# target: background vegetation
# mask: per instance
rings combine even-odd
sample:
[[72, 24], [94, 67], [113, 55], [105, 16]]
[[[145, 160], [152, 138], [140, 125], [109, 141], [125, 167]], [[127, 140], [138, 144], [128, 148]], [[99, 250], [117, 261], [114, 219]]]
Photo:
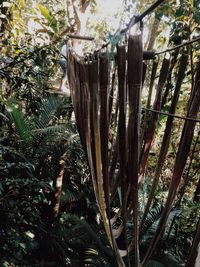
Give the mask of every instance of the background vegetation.
[[[134, 14], [141, 14], [154, 1], [122, 1], [115, 13], [115, 24], [108, 16], [102, 16], [103, 5], [101, 1], [86, 0], [81, 1], [61, 0], [57, 1], [3, 0], [0, 4], [0, 154], [0, 265], [5, 267], [52, 266], [119, 266], [107, 239], [94, 194], [86, 157], [81, 144], [72, 112], [71, 100], [62, 95], [49, 93], [59, 82], [61, 75], [59, 64], [60, 48], [64, 43], [65, 33], [71, 33], [92, 35], [96, 39], [92, 43], [73, 41], [73, 47], [79, 51], [80, 47], [86, 52], [99, 48], [107, 40], [114, 44], [123, 38], [118, 34], [114, 35], [117, 29], [122, 29]], [[199, 122], [195, 127], [191, 147], [173, 206], [160, 242], [147, 266], [187, 266], [190, 253], [199, 220], [200, 183], [199, 176], [199, 152], [200, 148], [199, 131]], [[154, 12], [144, 20], [144, 44], [146, 50], [163, 50], [167, 47], [174, 46], [198, 36], [200, 19], [199, 1], [182, 0], [178, 1], [166, 1]], [[156, 231], [167, 196], [178, 146], [185, 121], [175, 118], [168, 151], [160, 175], [158, 186], [140, 234], [140, 248], [142, 258]], [[145, 174], [145, 181], [139, 191], [139, 217], [142, 218], [157, 164], [167, 117], [161, 114], [157, 122]], [[188, 47], [188, 60], [176, 110], [179, 115], [185, 116], [187, 111], [190, 91], [194, 84], [197, 63], [199, 56], [199, 42]], [[168, 113], [178, 75], [181, 54], [176, 51], [171, 54], [170, 74], [165, 84], [165, 94], [161, 109]], [[152, 65], [148, 64], [142, 99], [143, 106], [147, 105], [148, 88], [151, 81], [151, 71]], [[127, 238], [131, 239], [134, 224], [127, 219]], [[146, 112], [146, 120], [151, 122], [151, 113]], [[120, 204], [118, 197], [114, 204], [116, 211]], [[122, 223], [119, 217], [114, 227], [118, 228]], [[161, 69], [162, 55], [158, 63], [158, 69]], [[130, 253], [130, 263], [135, 256]], [[151, 99], [149, 105], [150, 109], [154, 103]], [[125, 263], [128, 267], [129, 259], [125, 258]], [[158, 83], [158, 73], [154, 81]], [[116, 129], [113, 124], [113, 137]], [[152, 94], [153, 99], [155, 95], [155, 87]]]

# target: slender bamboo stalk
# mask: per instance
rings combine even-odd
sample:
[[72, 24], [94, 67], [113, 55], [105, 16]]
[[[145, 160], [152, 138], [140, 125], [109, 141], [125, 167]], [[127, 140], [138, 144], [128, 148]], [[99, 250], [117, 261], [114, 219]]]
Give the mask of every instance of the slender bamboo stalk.
[[[119, 173], [120, 177], [120, 185], [122, 189], [123, 199], [124, 201], [124, 197], [126, 194], [127, 186], [128, 186], [127, 182], [126, 171], [126, 89], [125, 84], [126, 78], [125, 80], [126, 68], [126, 53], [125, 46], [121, 46], [123, 47], [117, 47], [117, 54], [118, 72], [118, 76], [119, 98], [119, 119], [118, 128], [119, 150], [119, 159], [120, 169]], [[123, 200], [122, 209], [122, 214], [125, 215], [126, 211], [126, 204]]]
[[[154, 113], [152, 116], [152, 119], [149, 126], [147, 130], [146, 137], [147, 135], [144, 145], [144, 150], [141, 161], [141, 168], [140, 172], [139, 183], [141, 183], [143, 176], [144, 175], [147, 162], [152, 141], [153, 141], [154, 132], [156, 127], [156, 125], [158, 118], [158, 114]], [[157, 91], [153, 107], [154, 110], [160, 111], [161, 106], [162, 92], [167, 78], [169, 67], [170, 62], [168, 59], [164, 58], [160, 73], [159, 81], [158, 82]]]
[[[145, 266], [149, 260], [155, 250], [156, 246], [158, 243], [165, 227], [166, 223], [168, 217], [173, 204], [174, 198], [175, 200], [177, 190], [187, 159], [189, 153], [192, 140], [194, 132], [195, 125], [196, 123], [192, 121], [186, 121], [184, 125], [180, 142], [176, 158], [174, 169], [167, 199], [165, 206], [162, 213], [161, 218], [154, 237], [148, 250], [142, 262], [142, 266]], [[200, 76], [200, 60], [197, 65], [197, 71], [193, 93], [194, 91], [194, 96], [191, 101], [188, 112], [188, 116], [196, 118], [200, 105], [199, 99], [200, 97], [200, 88], [199, 84]]]
[[[157, 61], [153, 61], [153, 66], [152, 66], [150, 82], [149, 89], [148, 98], [146, 106], [147, 109], [143, 109], [146, 110], [150, 108], [150, 107], [152, 95], [154, 83], [155, 81], [158, 64], [158, 61], [156, 60]], [[146, 111], [143, 116], [142, 130], [141, 134], [140, 143], [141, 148], [139, 149], [141, 150], [140, 157], [142, 154], [143, 144], [145, 132], [147, 129], [147, 121], [148, 123], [147, 116], [148, 118], [147, 113]]]
[[175, 66], [177, 62], [177, 60], [179, 53], [179, 49], [176, 50], [172, 53], [171, 58], [170, 64], [169, 71], [167, 79], [166, 86], [163, 96], [161, 104], [161, 109], [163, 109], [164, 105], [165, 105], [171, 88], [172, 80], [172, 74]]
[[99, 91], [98, 84], [98, 61], [93, 61], [89, 66], [89, 78], [90, 88], [91, 98], [92, 118], [93, 128], [92, 126], [93, 132], [93, 136], [94, 144], [93, 142], [94, 156], [94, 161], [96, 168], [96, 173], [97, 187], [99, 202], [99, 207], [103, 221], [106, 232], [111, 245], [112, 245], [112, 239], [107, 216], [106, 211], [105, 194], [103, 188], [103, 180], [101, 166], [102, 166], [101, 151], [100, 127], [99, 108], [98, 89]]
[[108, 218], [110, 218], [110, 180], [108, 174], [108, 147], [109, 125], [109, 86], [108, 88], [109, 80], [109, 73], [108, 75], [109, 65], [108, 60], [106, 56], [100, 56], [99, 72], [100, 94], [100, 125], [101, 147], [102, 168], [105, 196], [106, 200], [107, 212]]
[[[154, 195], [158, 185], [159, 179], [164, 162], [168, 149], [169, 146], [172, 129], [173, 123], [173, 117], [168, 117], [165, 129], [161, 147], [156, 168], [152, 186], [149, 194], [148, 199], [143, 216], [142, 221], [141, 219], [140, 227], [142, 226], [145, 220], [148, 213], [153, 200]], [[173, 98], [169, 112], [174, 115], [178, 101], [182, 82], [184, 78], [188, 60], [188, 56], [186, 55], [182, 55], [179, 68], [178, 77], [175, 89]]]
[[127, 160], [126, 153], [126, 110], [127, 106], [126, 97], [127, 94], [126, 89], [126, 48], [125, 46], [118, 46], [117, 49], [117, 54], [118, 76], [119, 99], [119, 116], [118, 129], [119, 151], [119, 181], [118, 186], [120, 186], [122, 194], [122, 212], [121, 212], [123, 220], [123, 228], [121, 236], [123, 237], [124, 242], [128, 260], [128, 266], [130, 266], [130, 261], [128, 252], [127, 231], [127, 199], [126, 195], [128, 186], [127, 180], [126, 169]]
[[[186, 190], [187, 187], [189, 183], [190, 177], [190, 172], [192, 165], [193, 160], [195, 156], [196, 147], [198, 143], [199, 137], [199, 135], [198, 135], [195, 141], [195, 144], [194, 144], [190, 158], [189, 164], [188, 166], [186, 175], [184, 181], [184, 185], [182, 189], [181, 190], [179, 198], [177, 203], [176, 204], [176, 208], [179, 209], [181, 205], [182, 199]], [[177, 215], [175, 215], [173, 219], [169, 228], [169, 230], [167, 234], [166, 241], [169, 239], [171, 232], [173, 228], [173, 226], [177, 218]]]
[[153, 63], [151, 75], [149, 89], [148, 98], [146, 107], [149, 108], [151, 103], [152, 93], [155, 80], [158, 66], [158, 60], [154, 60], [156, 61], [153, 61]]
[[142, 77], [142, 71], [143, 67], [142, 60], [143, 62], [142, 49], [142, 40], [141, 35], [137, 36], [130, 36], [128, 42], [128, 98], [129, 109], [128, 120], [128, 160], [127, 164], [128, 168], [127, 172], [128, 174], [128, 179], [131, 186], [131, 197], [133, 216], [134, 232], [133, 237], [135, 266], [140, 267], [139, 243], [138, 222], [138, 185], [139, 163], [139, 142], [140, 120], [141, 97]]

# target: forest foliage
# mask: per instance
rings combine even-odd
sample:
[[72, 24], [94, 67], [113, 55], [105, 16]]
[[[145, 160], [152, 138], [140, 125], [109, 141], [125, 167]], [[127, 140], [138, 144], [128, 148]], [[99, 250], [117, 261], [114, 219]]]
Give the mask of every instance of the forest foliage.
[[[3, 0], [0, 4], [0, 162], [0, 265], [5, 267], [52, 266], [120, 266], [110, 246], [95, 197], [87, 156], [81, 143], [74, 117], [71, 99], [59, 94], [50, 93], [60, 80], [62, 75], [59, 65], [60, 49], [64, 43], [66, 33], [91, 35], [96, 38], [93, 43], [84, 43], [84, 51], [97, 50], [107, 41], [111, 42], [110, 54], [113, 58], [115, 43], [126, 44], [126, 38], [119, 33], [134, 14], [139, 15], [155, 1], [124, 1], [115, 15], [119, 20], [118, 30], [109, 20], [103, 19], [96, 22], [90, 18], [97, 16], [100, 11], [99, 1], [88, 0], [80, 1], [60, 1]], [[141, 138], [151, 143], [148, 153], [148, 160], [141, 156], [141, 163], [144, 167], [143, 174], [145, 178], [138, 191], [138, 217], [142, 224], [139, 235], [140, 255], [142, 259], [157, 234], [173, 177], [173, 170], [176, 160], [181, 164], [185, 161], [179, 183], [175, 185], [174, 200], [167, 219], [165, 228], [158, 234], [162, 236], [146, 266], [189, 266], [196, 266], [192, 248], [200, 242], [196, 234], [199, 230], [200, 198], [199, 161], [200, 157], [199, 122], [191, 124], [180, 118], [174, 118], [173, 124], [165, 114], [154, 115], [146, 109], [155, 109], [156, 84], [163, 86], [162, 100], [160, 104], [163, 113], [177, 113], [180, 117], [193, 116], [195, 112], [190, 105], [192, 100], [191, 93], [199, 74], [199, 41], [191, 45], [174, 51], [166, 56], [166, 62], [163, 55], [147, 62], [146, 77], [141, 99], [142, 107], [147, 107], [142, 112], [142, 121]], [[160, 51], [198, 37], [200, 30], [200, 16], [199, 1], [180, 0], [176, 1], [166, 1], [144, 20], [144, 49]], [[113, 150], [118, 132], [117, 127], [118, 115], [111, 112], [111, 128], [109, 134], [109, 144]], [[133, 221], [130, 216], [126, 221], [126, 229], [127, 243], [132, 241], [134, 230]], [[185, 147], [181, 147], [181, 133], [185, 128], [192, 144], [184, 155]], [[120, 186], [116, 189], [112, 215], [116, 215], [121, 204]], [[115, 184], [121, 163], [117, 159], [112, 161], [116, 168], [112, 178]], [[118, 231], [125, 221], [119, 216], [111, 228]], [[123, 257], [126, 266], [132, 266], [135, 254], [131, 251], [129, 257]], [[117, 91], [113, 92], [113, 108], [117, 110]], [[80, 19], [88, 15], [85, 26]], [[124, 244], [124, 240], [118, 240], [119, 245]], [[168, 149], [164, 152], [164, 140]], [[73, 40], [74, 47], [80, 44]], [[169, 76], [164, 77], [166, 68]], [[165, 130], [166, 122], [170, 131]], [[199, 121], [199, 113], [197, 109], [196, 114]], [[152, 192], [152, 183], [156, 186]], [[194, 134], [189, 130], [194, 128]], [[164, 160], [160, 159], [165, 153]]]

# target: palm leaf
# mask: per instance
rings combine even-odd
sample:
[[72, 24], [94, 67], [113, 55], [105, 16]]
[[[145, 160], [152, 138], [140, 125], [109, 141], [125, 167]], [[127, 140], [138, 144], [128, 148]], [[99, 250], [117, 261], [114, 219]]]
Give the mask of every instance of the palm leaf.
[[70, 186], [66, 187], [67, 186], [63, 185], [63, 189], [61, 199], [61, 203], [64, 204], [72, 202], [78, 201], [79, 197], [79, 193], [73, 188], [68, 187]]
[[38, 107], [40, 114], [38, 118], [36, 119], [35, 120], [35, 124], [37, 129], [43, 129], [47, 127], [54, 118], [54, 117], [59, 109], [61, 104], [63, 103], [62, 99], [58, 96], [50, 95], [47, 99], [43, 99], [42, 101], [38, 106]]
[[6, 104], [6, 108], [10, 115], [12, 120], [13, 120], [17, 133], [18, 133], [21, 140], [23, 142], [27, 144], [31, 144], [30, 143], [32, 139], [32, 136], [26, 121], [25, 120], [23, 115], [21, 111], [19, 110], [15, 100], [13, 99], [9, 99]]
[[70, 123], [65, 123], [67, 124], [56, 125], [48, 126], [44, 128], [36, 129], [31, 131], [35, 138], [37, 138], [39, 136], [43, 135], [48, 136], [52, 136], [56, 135], [60, 133], [61, 134], [66, 138], [71, 130], [72, 130], [71, 125]]
[[163, 264], [158, 261], [154, 260], [151, 260], [147, 265], [146, 267], [165, 267], [167, 266]]
[[140, 237], [144, 236], [145, 234], [155, 222], [159, 220], [162, 212], [163, 208], [162, 206], [156, 206], [152, 208], [148, 213], [148, 215], [145, 220], [144, 223], [140, 229]]

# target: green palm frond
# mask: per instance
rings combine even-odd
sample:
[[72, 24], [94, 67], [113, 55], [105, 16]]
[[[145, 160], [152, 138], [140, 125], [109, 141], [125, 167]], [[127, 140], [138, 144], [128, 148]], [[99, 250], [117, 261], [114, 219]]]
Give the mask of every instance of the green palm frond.
[[65, 188], [62, 193], [61, 203], [65, 204], [66, 203], [75, 202], [73, 201], [78, 201], [79, 197], [79, 193], [77, 191], [76, 192], [74, 188], [68, 188], [70, 187], [66, 188]]
[[65, 124], [57, 125], [46, 126], [48, 127], [33, 130], [32, 132], [34, 136], [35, 137], [42, 136], [40, 135], [51, 136], [56, 134], [60, 134], [58, 133], [65, 135], [66, 138], [67, 134], [67, 130], [71, 130], [70, 124], [68, 123]]
[[36, 128], [39, 129], [43, 129], [47, 127], [51, 123], [54, 118], [55, 120], [55, 115], [56, 111], [61, 107], [59, 106], [63, 103], [62, 99], [56, 96], [50, 96], [46, 99], [43, 99], [41, 103], [39, 104], [38, 108], [40, 112], [39, 118], [35, 119]]
[[[160, 205], [152, 208], [147, 216], [147, 217], [141, 229], [140, 234], [140, 239], [142, 244], [148, 244], [155, 234], [162, 212], [163, 208], [161, 205]], [[163, 240], [165, 240], [167, 238], [169, 229], [172, 221], [176, 217], [180, 214], [180, 210], [172, 210], [169, 215], [168, 219], [167, 220], [165, 231], [163, 234]], [[173, 235], [175, 231], [171, 231], [171, 235]]]
[[[66, 118], [64, 119], [60, 118], [60, 113], [61, 115], [63, 110], [65, 111], [68, 107], [63, 99], [57, 96], [50, 96], [45, 99], [38, 105], [39, 115], [39, 116], [34, 118], [34, 127], [32, 128], [32, 132], [34, 139], [35, 140], [37, 144], [43, 142], [41, 141], [45, 139], [45, 143], [49, 141], [54, 143], [58, 141], [62, 138], [66, 140], [71, 132], [74, 131], [74, 127], [71, 122], [69, 122]], [[58, 140], [55, 138], [58, 137]]]
[[143, 237], [147, 232], [160, 217], [162, 212], [163, 208], [160, 204], [159, 206], [154, 206], [149, 212], [145, 221], [140, 230], [140, 237]]
[[[156, 206], [152, 208], [148, 214], [146, 219], [140, 231], [140, 246], [141, 256], [144, 256], [143, 255], [150, 245], [152, 240], [155, 235], [161, 216], [163, 208], [162, 206]], [[170, 229], [172, 221], [179, 216], [180, 212], [180, 210], [172, 210], [170, 213], [166, 223], [166, 227], [164, 233], [163, 231], [161, 246], [158, 248], [157, 253], [161, 253], [160, 257], [165, 256], [161, 250], [165, 247], [167, 248], [172, 241], [173, 239], [175, 243], [176, 242], [175, 237], [175, 228]], [[165, 261], [163, 258], [163, 262], [161, 259], [155, 259], [158, 260], [158, 263], [152, 262], [149, 266], [149, 267], [154, 266], [153, 263], [156, 266], [162, 266], [162, 262], [165, 266], [169, 266], [165, 265]], [[170, 266], [183, 266], [181, 265], [177, 265], [173, 264], [175, 265], [169, 265]], [[169, 228], [170, 230], [170, 236], [169, 233]], [[173, 259], [169, 258], [171, 259], [173, 263]], [[156, 265], [156, 264], [160, 264], [161, 265]]]
[[20, 138], [20, 140], [26, 143], [30, 143], [32, 139], [32, 138], [31, 131], [30, 133], [29, 127], [26, 120], [25, 120], [23, 115], [21, 111], [19, 110], [18, 106], [15, 102], [15, 101], [11, 99], [6, 102], [6, 108], [15, 126], [15, 128]]
[[68, 121], [60, 122], [56, 115], [56, 114], [61, 108], [63, 103], [64, 106], [64, 102], [61, 98], [54, 96], [50, 96], [45, 99], [38, 105], [38, 109], [40, 114], [39, 116], [31, 119], [26, 119], [23, 115], [18, 106], [15, 99], [10, 99], [6, 104], [6, 108], [9, 114], [21, 141], [26, 144], [31, 144], [33, 139], [38, 141], [41, 138], [53, 136], [60, 134], [67, 139], [68, 135], [67, 133], [72, 130], [72, 125]]

